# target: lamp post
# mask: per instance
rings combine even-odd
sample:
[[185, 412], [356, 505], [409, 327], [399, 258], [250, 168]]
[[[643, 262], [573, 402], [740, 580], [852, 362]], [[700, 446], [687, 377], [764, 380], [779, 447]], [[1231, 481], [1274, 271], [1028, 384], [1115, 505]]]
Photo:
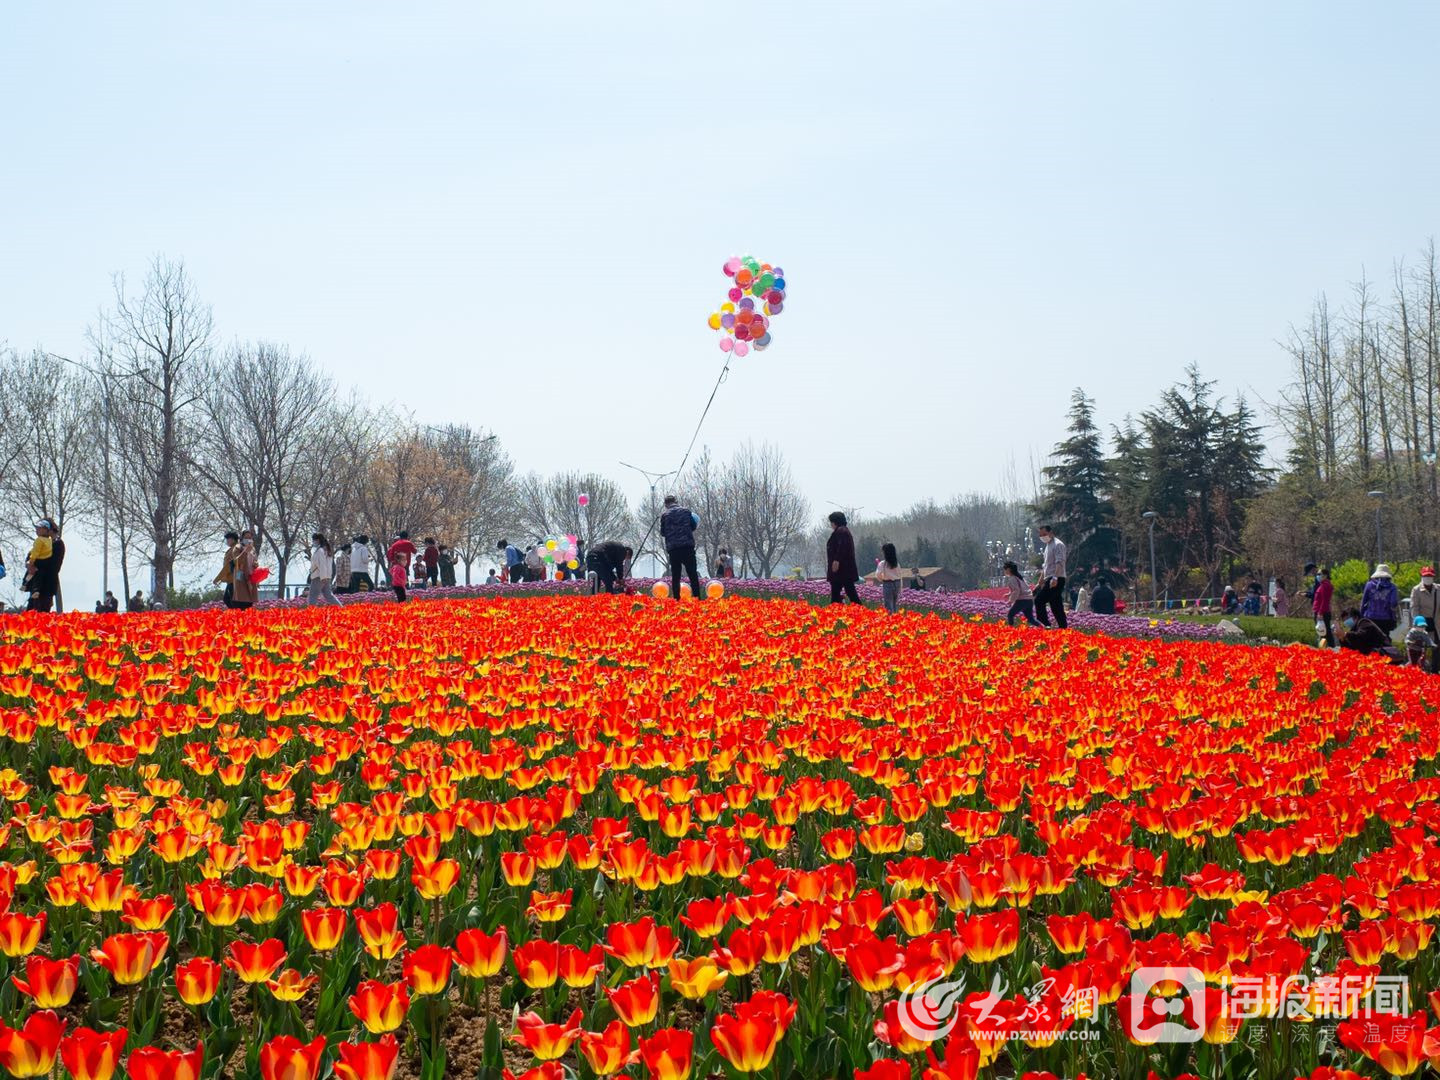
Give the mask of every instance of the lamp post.
[[1377, 564], [1383, 560], [1382, 531], [1382, 506], [1385, 492], [1378, 490], [1367, 491], [1367, 496], [1375, 500], [1375, 515], [1376, 547], [1377, 551], [1376, 560]]
[[[654, 527], [654, 522], [656, 518], [656, 491], [659, 481], [678, 474], [678, 470], [661, 473], [654, 472], [621, 461], [620, 465], [641, 474], [649, 482], [650, 500], [650, 515], [652, 520], [651, 529], [647, 531], [646, 536], [647, 540]], [[662, 572], [659, 562], [658, 555], [652, 553], [652, 559], [657, 568]], [[637, 558], [641, 552], [636, 551]]]
[[1148, 522], [1149, 530], [1150, 563], [1151, 575], [1152, 608], [1158, 608], [1157, 591], [1157, 578], [1154, 527], [1158, 514], [1152, 510], [1142, 513], [1142, 518]]

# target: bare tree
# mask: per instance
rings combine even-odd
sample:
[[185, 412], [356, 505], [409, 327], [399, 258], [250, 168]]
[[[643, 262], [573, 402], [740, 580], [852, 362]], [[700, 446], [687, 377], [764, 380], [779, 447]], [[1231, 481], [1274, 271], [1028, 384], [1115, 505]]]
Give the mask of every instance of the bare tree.
[[457, 489], [448, 495], [444, 520], [440, 524], [441, 540], [449, 543], [465, 569], [465, 584], [471, 584], [473, 564], [485, 554], [493, 551], [496, 541], [516, 519], [516, 496], [512, 463], [501, 447], [496, 436], [468, 426], [454, 424], [429, 430], [428, 438], [446, 462], [453, 465]]
[[307, 549], [309, 532], [317, 526], [317, 511], [334, 479], [329, 470], [330, 460], [343, 446], [334, 403], [334, 381], [316, 371], [306, 357], [292, 355], [286, 345], [238, 342], [205, 369], [204, 390], [198, 405], [204, 418], [190, 449], [190, 463], [201, 482], [205, 501], [222, 520], [256, 528], [257, 542], [268, 545], [276, 561], [276, 585], [283, 595], [290, 560]]
[[[519, 523], [526, 533], [535, 537], [572, 534], [582, 538], [587, 545], [610, 540], [624, 541], [632, 538], [634, 526], [625, 495], [618, 484], [595, 473], [561, 472], [547, 478], [532, 473], [519, 483], [518, 494]], [[588, 495], [588, 505], [582, 509], [579, 504], [580, 494]]]
[[704, 561], [705, 573], [712, 574], [720, 548], [734, 547], [735, 511], [734, 491], [728, 482], [728, 472], [715, 462], [707, 446], [686, 471], [682, 488], [682, 497], [700, 518], [700, 525], [695, 536]]
[[156, 257], [152, 262], [139, 296], [128, 295], [123, 277], [115, 279], [115, 309], [105, 317], [106, 334], [114, 349], [113, 387], [130, 416], [131, 428], [114, 448], [136, 480], [133, 493], [141, 527], [153, 549], [154, 599], [162, 604], [173, 577], [176, 554], [196, 516], [193, 512], [198, 490], [189, 475], [190, 445], [195, 434], [195, 408], [203, 385], [200, 376], [211, 349], [212, 319], [209, 307], [201, 302], [182, 262]]
[[798, 538], [810, 518], [810, 503], [797, 489], [789, 467], [779, 449], [768, 442], [759, 446], [747, 442], [736, 454], [729, 468], [728, 485], [733, 494], [735, 530], [745, 572], [769, 578], [787, 548]]
[[425, 530], [442, 531], [441, 524], [449, 512], [446, 506], [447, 493], [463, 489], [465, 482], [463, 472], [415, 427], [402, 427], [396, 434], [381, 444], [370, 457], [362, 491], [361, 510], [382, 563], [386, 540], [404, 529], [418, 536]]

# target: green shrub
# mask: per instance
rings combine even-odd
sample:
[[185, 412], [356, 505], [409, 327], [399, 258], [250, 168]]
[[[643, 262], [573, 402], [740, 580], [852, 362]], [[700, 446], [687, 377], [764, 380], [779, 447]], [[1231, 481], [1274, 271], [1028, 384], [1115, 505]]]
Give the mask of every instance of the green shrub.
[[1371, 574], [1371, 566], [1366, 560], [1352, 559], [1331, 568], [1331, 581], [1336, 593], [1346, 597], [1359, 596]]
[[1298, 642], [1314, 646], [1318, 642], [1313, 618], [1299, 617], [1235, 616], [1234, 620], [1245, 633], [1248, 638], [1273, 640], [1284, 643]]

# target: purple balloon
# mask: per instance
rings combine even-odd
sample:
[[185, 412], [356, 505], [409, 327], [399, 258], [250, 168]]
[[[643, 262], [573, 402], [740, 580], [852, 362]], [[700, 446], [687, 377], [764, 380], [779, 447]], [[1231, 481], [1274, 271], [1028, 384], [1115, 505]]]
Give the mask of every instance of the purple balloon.
[[738, 301], [738, 308], [745, 310], [753, 310], [755, 305], [754, 300], [749, 297], [744, 297]]
[[729, 330], [735, 326], [735, 315], [732, 313], [726, 313], [721, 316], [721, 324], [724, 329]]

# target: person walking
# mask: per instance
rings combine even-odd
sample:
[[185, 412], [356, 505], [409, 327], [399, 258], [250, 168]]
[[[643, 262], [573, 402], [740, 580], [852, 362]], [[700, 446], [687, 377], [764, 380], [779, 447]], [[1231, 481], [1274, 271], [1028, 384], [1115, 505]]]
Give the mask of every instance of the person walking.
[[400, 529], [387, 550], [387, 559], [393, 565], [397, 560], [401, 561], [406, 570], [407, 574], [418, 551], [415, 544], [410, 540], [408, 531]]
[[1047, 524], [1038, 527], [1037, 534], [1044, 543], [1043, 559], [1039, 587], [1034, 594], [1036, 613], [1039, 620], [1044, 626], [1049, 626], [1047, 608], [1054, 613], [1056, 626], [1061, 629], [1068, 627], [1064, 606], [1064, 594], [1066, 578], [1066, 545], [1055, 535], [1051, 526]]
[[357, 593], [374, 591], [375, 583], [370, 572], [372, 557], [369, 546], [370, 538], [364, 534], [359, 534], [352, 540], [350, 559], [350, 590]]
[[1088, 606], [1091, 595], [1086, 585], [1082, 583], [1076, 592], [1073, 605], [1071, 610], [1078, 611], [1083, 611], [1088, 610]]
[[426, 570], [425, 577], [428, 584], [432, 586], [439, 583], [439, 573], [440, 551], [437, 540], [433, 537], [425, 537], [422, 559], [423, 558]]
[[892, 614], [898, 613], [900, 597], [906, 572], [899, 564], [898, 553], [894, 544], [887, 542], [882, 545], [882, 556], [876, 566], [876, 578], [882, 587], [882, 603], [886, 611]]
[[243, 610], [252, 608], [258, 598], [258, 586], [253, 579], [253, 575], [259, 564], [256, 548], [254, 532], [248, 529], [240, 533], [240, 546], [233, 562], [233, 592], [231, 608]]
[[1317, 621], [1324, 625], [1324, 641], [1327, 648], [1335, 648], [1335, 638], [1332, 609], [1333, 597], [1333, 586], [1330, 579], [1330, 572], [1328, 568], [1319, 570], [1312, 603], [1312, 611]]
[[389, 570], [390, 580], [397, 602], [404, 603], [407, 599], [406, 587], [408, 583], [408, 572], [407, 568], [398, 556], [391, 562]]
[[449, 546], [443, 545], [438, 548], [438, 566], [440, 585], [447, 587], [452, 587], [456, 585], [456, 561], [455, 554]]
[[526, 549], [524, 557], [524, 580], [528, 582], [539, 582], [545, 580], [545, 565], [541, 554], [543, 542], [538, 537], [535, 543]]
[[1413, 623], [1404, 638], [1407, 654], [1407, 666], [1430, 669], [1426, 663], [1426, 654], [1434, 644], [1429, 628], [1430, 622], [1425, 615], [1415, 616]]
[[334, 592], [338, 594], [348, 594], [351, 590], [352, 567], [351, 560], [352, 544], [346, 543], [339, 548], [335, 556]]
[[1388, 564], [1380, 563], [1364, 587], [1360, 612], [1363, 619], [1371, 621], [1388, 636], [1393, 634], [1398, 624], [1399, 606], [1398, 593]]
[[1280, 618], [1289, 617], [1289, 598], [1283, 578], [1277, 578], [1271, 598], [1271, 602], [1274, 616]]
[[[1440, 623], [1440, 589], [1436, 585], [1436, 576], [1433, 567], [1426, 566], [1421, 571], [1419, 584], [1413, 589], [1410, 598], [1410, 614], [1416, 625], [1420, 625], [1420, 617], [1424, 618], [1424, 627], [1433, 645], [1440, 645], [1440, 636], [1437, 636], [1437, 623]], [[1428, 669], [1433, 673], [1440, 669], [1440, 647], [1432, 651]]]
[[1021, 575], [1018, 565], [1013, 561], [1008, 561], [1003, 564], [1004, 576], [1004, 583], [1009, 591], [1008, 598], [1010, 605], [1006, 618], [1007, 624], [1013, 626], [1017, 615], [1023, 615], [1027, 623], [1038, 628], [1043, 628], [1042, 624], [1035, 618], [1035, 606], [1032, 590]]
[[842, 592], [853, 604], [861, 605], [856, 586], [859, 577], [853, 536], [848, 528], [847, 516], [841, 511], [834, 511], [827, 518], [833, 528], [826, 545], [827, 577], [831, 585], [831, 604], [842, 602]]
[[596, 574], [594, 592], [614, 593], [623, 591], [628, 566], [633, 556], [632, 548], [615, 541], [608, 541], [591, 546], [587, 552], [585, 570]]
[[503, 553], [504, 564], [501, 580], [513, 583], [518, 583], [523, 580], [523, 573], [524, 557], [519, 548], [512, 544], [506, 539], [502, 539], [497, 542], [497, 550]]
[[327, 538], [318, 532], [311, 535], [310, 568], [308, 578], [307, 606], [314, 606], [324, 602], [339, 607], [340, 603], [333, 590], [332, 582], [335, 572], [333, 551]]
[[228, 608], [233, 606], [234, 557], [238, 554], [240, 535], [232, 530], [224, 534], [225, 549], [220, 570], [212, 580], [212, 584], [223, 585], [222, 603]]
[[688, 577], [694, 598], [698, 601], [702, 596], [698, 573], [694, 534], [700, 522], [699, 516], [687, 507], [680, 505], [678, 497], [672, 494], [665, 496], [664, 507], [659, 524], [668, 559], [672, 596], [680, 601], [680, 585], [682, 569]]

